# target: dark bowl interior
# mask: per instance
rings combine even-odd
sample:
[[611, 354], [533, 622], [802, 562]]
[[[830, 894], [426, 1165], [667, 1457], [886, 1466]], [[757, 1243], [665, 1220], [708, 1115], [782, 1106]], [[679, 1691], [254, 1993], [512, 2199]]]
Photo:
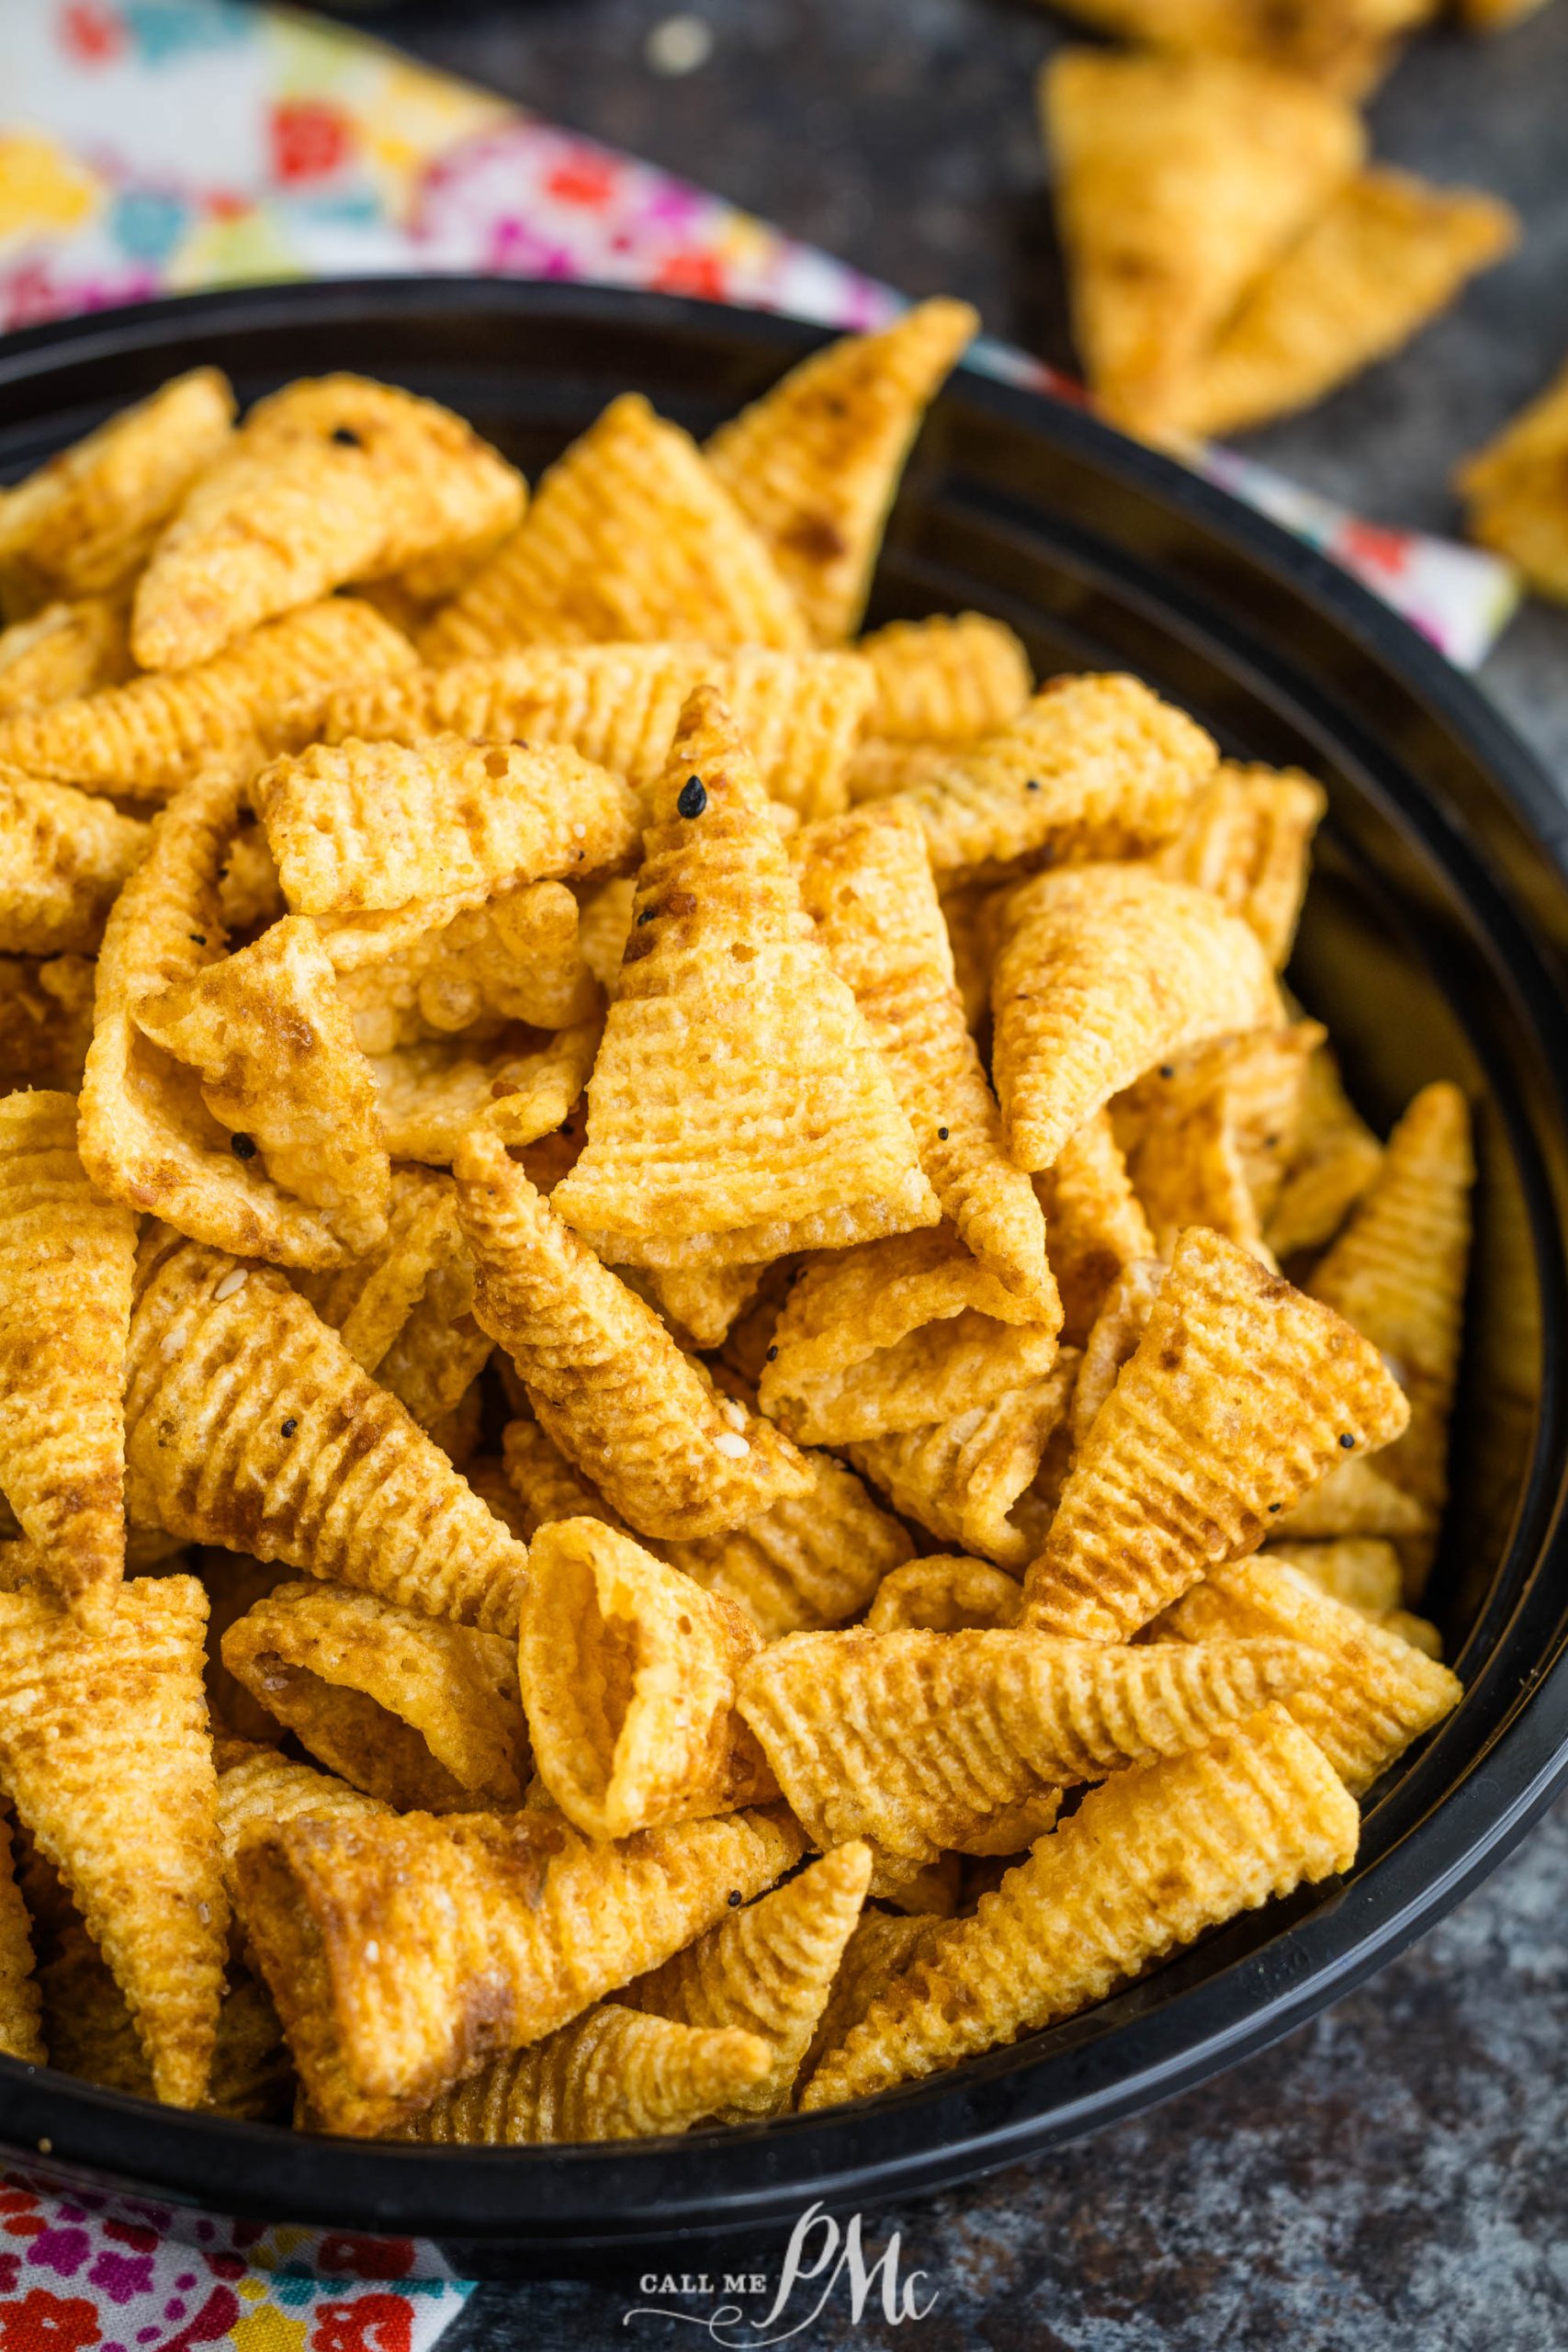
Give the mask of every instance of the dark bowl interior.
[[[976, 607], [1013, 624], [1039, 670], [1127, 667], [1198, 716], [1233, 753], [1311, 769], [1332, 801], [1292, 981], [1329, 1025], [1363, 1111], [1383, 1127], [1422, 1082], [1456, 1078], [1476, 1105], [1483, 1170], [1466, 1368], [1456, 1427], [1453, 1503], [1429, 1599], [1468, 1690], [1461, 1709], [1379, 1784], [1349, 1879], [1239, 1921], [1087, 2017], [936, 2080], [840, 2114], [638, 2146], [472, 2154], [365, 2147], [181, 2115], [0, 2061], [0, 2137], [63, 2170], [217, 2211], [438, 2239], [459, 2272], [570, 2268], [602, 2250], [777, 2226], [817, 2198], [848, 2206], [956, 2179], [1143, 2106], [1279, 2035], [1368, 1973], [1460, 1896], [1529, 1825], [1568, 1770], [1562, 1544], [1564, 1172], [1568, 1129], [1568, 1028], [1562, 1013], [1568, 817], [1550, 785], [1478, 695], [1409, 628], [1320, 557], [1192, 476], [1057, 401], [961, 372], [935, 408], [904, 482], [878, 577], [872, 618]], [[633, 385], [699, 433], [734, 411], [818, 338], [813, 329], [665, 298], [481, 281], [371, 282], [210, 295], [17, 335], [0, 347], [0, 479], [10, 480], [130, 399], [203, 359], [226, 367], [245, 401], [294, 376], [347, 367], [404, 383], [456, 406], [534, 475], [618, 390]]]

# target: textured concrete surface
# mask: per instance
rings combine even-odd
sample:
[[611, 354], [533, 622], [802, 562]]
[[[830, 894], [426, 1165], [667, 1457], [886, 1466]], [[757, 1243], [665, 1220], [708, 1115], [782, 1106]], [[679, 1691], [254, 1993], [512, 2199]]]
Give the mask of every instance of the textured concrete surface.
[[[1147, 2117], [951, 2197], [863, 2217], [868, 2241], [901, 2230], [905, 2267], [924, 2269], [939, 2299], [926, 2320], [892, 2329], [868, 2312], [855, 2326], [841, 2295], [793, 2341], [824, 2346], [920, 2344], [934, 2352], [1550, 2352], [1568, 2344], [1568, 2201], [1562, 2154], [1568, 2095], [1568, 1809], [1560, 1809], [1484, 1888], [1380, 1979], [1280, 2047]], [[706, 184], [912, 292], [960, 290], [978, 301], [989, 328], [1071, 363], [1031, 78], [1066, 27], [1032, 0], [691, 0], [715, 37], [708, 63], [682, 79], [650, 72], [643, 45], [672, 0], [495, 0], [465, 8], [420, 3], [378, 20], [421, 53]], [[1451, 467], [1542, 381], [1568, 346], [1568, 3], [1491, 46], [1434, 36], [1410, 52], [1372, 108], [1379, 153], [1444, 179], [1471, 179], [1510, 197], [1527, 216], [1528, 243], [1414, 348], [1308, 416], [1254, 437], [1257, 453], [1376, 517], [1452, 527]], [[455, 2352], [570, 2352], [611, 2344], [702, 2344], [693, 2321], [622, 2324], [634, 2286], [485, 2288], [451, 2340]], [[1483, 682], [1545, 759], [1568, 779], [1568, 616], [1531, 607], [1488, 662]]]

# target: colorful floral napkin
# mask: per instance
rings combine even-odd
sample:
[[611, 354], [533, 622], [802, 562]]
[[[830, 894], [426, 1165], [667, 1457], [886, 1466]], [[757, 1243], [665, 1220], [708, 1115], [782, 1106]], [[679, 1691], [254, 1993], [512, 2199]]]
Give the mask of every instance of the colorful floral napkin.
[[22, 2170], [0, 2171], [0, 2352], [187, 2352], [187, 2347], [232, 2345], [238, 2352], [425, 2352], [458, 2314], [473, 2288], [446, 2275], [433, 2249], [413, 2243], [181, 2217], [179, 2240], [168, 2235], [175, 2213], [155, 2202], [58, 2191]]
[[[0, 329], [200, 286], [302, 276], [472, 270], [650, 287], [777, 310], [844, 327], [876, 322], [897, 310], [897, 294], [705, 192], [418, 65], [354, 32], [300, 15], [224, 0], [0, 0]], [[1517, 602], [1517, 578], [1498, 559], [1423, 534], [1369, 525], [1258, 465], [1216, 448], [1200, 460], [1205, 473], [1335, 558], [1398, 609], [1461, 667], [1478, 663]], [[1054, 380], [1026, 356], [987, 343], [973, 356], [995, 373], [1038, 384]]]

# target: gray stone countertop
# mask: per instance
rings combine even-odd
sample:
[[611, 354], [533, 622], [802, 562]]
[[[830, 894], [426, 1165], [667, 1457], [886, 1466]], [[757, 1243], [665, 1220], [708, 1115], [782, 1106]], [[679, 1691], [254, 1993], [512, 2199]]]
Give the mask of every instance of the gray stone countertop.
[[[1553, 2352], [1568, 2344], [1568, 1801], [1487, 1883], [1403, 1960], [1284, 2044], [1145, 2117], [952, 2195], [863, 2217], [878, 2244], [893, 2228], [939, 2298], [927, 2320], [893, 2329], [869, 2312], [856, 2327], [840, 2299], [795, 2341], [814, 2346], [919, 2346], [940, 2352]], [[708, 186], [909, 292], [956, 291], [977, 301], [989, 329], [1070, 366], [1060, 271], [1032, 102], [1032, 74], [1069, 28], [1033, 0], [689, 0], [714, 37], [707, 63], [681, 78], [652, 72], [645, 44], [677, 0], [421, 0], [374, 20], [416, 52]], [[1433, 34], [1411, 48], [1371, 109], [1377, 153], [1441, 179], [1472, 181], [1510, 198], [1526, 220], [1526, 243], [1412, 348], [1308, 415], [1251, 438], [1254, 452], [1375, 519], [1453, 528], [1450, 471], [1568, 356], [1568, 0], [1489, 45]], [[449, 2340], [454, 2352], [544, 2352], [705, 2341], [691, 2323], [623, 2322], [636, 2281], [482, 2290]], [[1529, 605], [1486, 664], [1482, 681], [1549, 764], [1568, 782], [1568, 614]]]

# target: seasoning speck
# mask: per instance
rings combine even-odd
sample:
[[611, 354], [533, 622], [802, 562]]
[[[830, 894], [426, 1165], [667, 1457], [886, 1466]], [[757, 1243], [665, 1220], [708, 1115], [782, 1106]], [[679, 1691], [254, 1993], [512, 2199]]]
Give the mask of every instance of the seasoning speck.
[[707, 793], [702, 779], [694, 774], [682, 788], [677, 802], [678, 813], [684, 819], [695, 819], [703, 813], [707, 805]]
[[778, 1349], [776, 1345], [770, 1345], [766, 1352], [765, 1361], [770, 1363], [776, 1360], [778, 1353]]
[[649, 71], [665, 78], [680, 78], [701, 69], [713, 54], [714, 38], [710, 26], [696, 15], [680, 12], [665, 18], [650, 29], [644, 41], [643, 57]]
[[187, 934], [191, 943], [204, 945], [208, 944], [207, 935], [203, 934]]
[[939, 1127], [937, 1132], [939, 1140], [949, 1140], [950, 1130], [946, 1125]]
[[1343, 1433], [1339, 1436], [1338, 1442], [1341, 1448], [1348, 1451], [1353, 1450], [1356, 1442], [1355, 1437], [1348, 1433]]
[[254, 1139], [248, 1133], [234, 1133], [231, 1138], [231, 1148], [235, 1157], [243, 1161], [249, 1161], [256, 1156], [257, 1147]]
[[1158, 1075], [1162, 1080], [1168, 1080], [1173, 1079], [1176, 1074], [1174, 1065], [1168, 1064], [1159, 1065]]
[[732, 1908], [740, 1906], [742, 1900], [742, 1894], [739, 1889], [730, 1893], [728, 1898], [728, 1906]]
[[280, 1425], [281, 1434], [284, 1438], [290, 1438], [296, 1433], [299, 1425], [296, 1418], [291, 1416], [285, 1419]]
[[337, 425], [332, 432], [331, 438], [333, 443], [339, 446], [357, 448], [363, 447], [361, 437], [357, 432], [345, 425]]
[[1032, 793], [1042, 789], [1039, 780], [1032, 779], [1026, 783], [1026, 790]]
[[718, 1432], [714, 1441], [716, 1450], [728, 1458], [739, 1460], [745, 1458], [750, 1451], [749, 1442], [744, 1436], [728, 1429]]
[[1281, 1510], [1282, 1506], [1280, 1502], [1275, 1502], [1270, 1504], [1268, 1508], [1270, 1514], [1277, 1514]]
[[363, 1948], [364, 1957], [368, 1963], [375, 1964], [379, 1961], [379, 1944], [376, 1939], [367, 1939]]
[[562, 1122], [558, 1131], [558, 1135], [570, 1137], [574, 1132], [573, 1124], [570, 1119]]
[[636, 919], [638, 927], [645, 925], [654, 920], [657, 910], [650, 907], [640, 910]]
[[244, 1268], [234, 1268], [225, 1274], [215, 1287], [213, 1296], [216, 1301], [222, 1301], [235, 1295], [243, 1288], [247, 1280], [248, 1270]]

